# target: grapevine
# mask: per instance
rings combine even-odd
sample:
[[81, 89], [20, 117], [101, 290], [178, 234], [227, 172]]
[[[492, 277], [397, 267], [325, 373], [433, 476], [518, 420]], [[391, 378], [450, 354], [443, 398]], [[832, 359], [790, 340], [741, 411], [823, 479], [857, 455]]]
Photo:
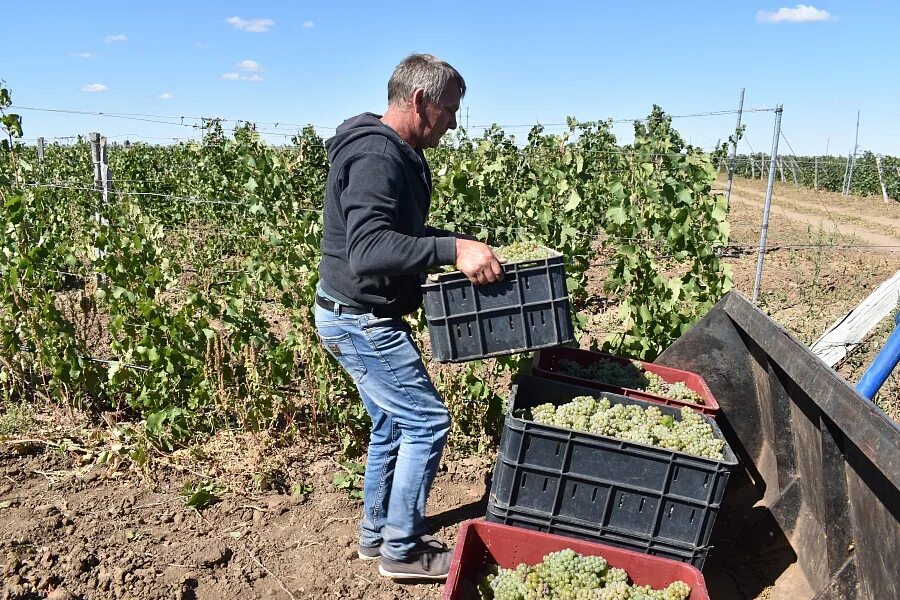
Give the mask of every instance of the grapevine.
[[[359, 451], [368, 435], [367, 416], [354, 384], [318, 342], [310, 309], [318, 277], [321, 207], [328, 166], [323, 140], [307, 127], [285, 146], [266, 145], [250, 122], [226, 132], [221, 120], [205, 120], [203, 138], [164, 146], [110, 142], [107, 154], [113, 184], [106, 200], [95, 190], [90, 146], [84, 138], [38, 147], [21, 143], [21, 118], [9, 112], [12, 92], [0, 84], [0, 267], [0, 349], [8, 362], [0, 374], [0, 396], [16, 398], [37, 394], [71, 404], [130, 410], [161, 445], [181, 444], [222, 427], [263, 427], [302, 424], [314, 434], [336, 435], [349, 453]], [[598, 233], [612, 240], [665, 236], [678, 246], [659, 248], [687, 268], [674, 296], [672, 282], [646, 277], [630, 246], [605, 249], [619, 265], [608, 273], [612, 300], [652, 310], [649, 317], [627, 325], [632, 337], [645, 341], [644, 356], [668, 345], [676, 329], [688, 325], [725, 292], [724, 275], [714, 257], [717, 224], [726, 216], [711, 199], [708, 159], [696, 149], [677, 147], [677, 161], [652, 162], [673, 134], [663, 127], [643, 132], [637, 145], [619, 145], [609, 123], [568, 120], [568, 131], [553, 135], [536, 126], [521, 143], [495, 126], [476, 138], [459, 131], [456, 140], [427, 152], [434, 176], [429, 225], [490, 240], [499, 255], [512, 262], [564, 256], [566, 284], [576, 311], [587, 304], [587, 272], [599, 257]], [[456, 422], [473, 426], [454, 428], [452, 443], [481, 448], [494, 440], [503, 413], [501, 381], [520, 366], [516, 359], [502, 359], [455, 370], [432, 370]], [[622, 202], [635, 194], [645, 197], [640, 206], [655, 213], [640, 214]], [[633, 224], [653, 220], [648, 231], [630, 231]], [[427, 336], [424, 318], [417, 320], [415, 335]], [[576, 312], [576, 323], [585, 327], [588, 317]]]
[[712, 426], [705, 422], [701, 415], [688, 407], [681, 407], [680, 420], [665, 414], [657, 406], [644, 407], [634, 404], [613, 404], [606, 398], [596, 399], [590, 396], [579, 396], [567, 403], [557, 406], [547, 403], [531, 408], [531, 419], [537, 423], [602, 435], [718, 460], [724, 460], [725, 441], [715, 437]]
[[682, 581], [676, 581], [661, 589], [653, 589], [650, 585], [641, 586], [630, 584], [626, 570], [610, 566], [602, 556], [581, 555], [570, 548], [544, 555], [542, 562], [532, 566], [521, 563], [514, 568], [506, 569], [493, 564], [480, 579], [478, 586], [479, 598], [484, 600], [687, 600], [690, 594], [690, 587]]
[[704, 400], [696, 391], [692, 390], [683, 382], [668, 383], [657, 374], [646, 371], [638, 361], [631, 361], [626, 365], [621, 365], [613, 361], [601, 360], [585, 366], [569, 359], [560, 359], [557, 367], [559, 373], [575, 377], [597, 381], [613, 386], [643, 391], [675, 400], [695, 404], [704, 404]]

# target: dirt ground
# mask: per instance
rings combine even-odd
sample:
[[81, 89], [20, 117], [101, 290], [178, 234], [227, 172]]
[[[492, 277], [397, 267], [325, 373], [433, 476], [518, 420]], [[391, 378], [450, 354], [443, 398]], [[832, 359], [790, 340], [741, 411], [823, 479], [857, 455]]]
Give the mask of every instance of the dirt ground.
[[[355, 543], [361, 503], [333, 485], [334, 474], [340, 470], [338, 448], [309, 445], [275, 449], [255, 439], [234, 437], [216, 452], [197, 452], [180, 460], [159, 458], [152, 473], [98, 461], [106, 433], [89, 429], [79, 415], [57, 408], [39, 416], [32, 426], [45, 434], [0, 442], [0, 600], [126, 598], [232, 599], [257, 598], [440, 599], [442, 585], [398, 584], [379, 577], [376, 563], [356, 560]], [[779, 183], [772, 212], [759, 306], [808, 344], [900, 267], [900, 202], [885, 206], [880, 198], [843, 198], [838, 194], [816, 194]], [[493, 454], [471, 457], [445, 456], [429, 505], [430, 530], [452, 545], [463, 520], [484, 515]], [[737, 180], [731, 213], [733, 256], [727, 259], [734, 269], [737, 289], [749, 298], [753, 285], [760, 228], [763, 183]], [[206, 479], [212, 467], [252, 455], [272, 467], [273, 479], [266, 492], [234, 491], [255, 489], [260, 482], [232, 477], [232, 491], [216, 493], [221, 501], [199, 511], [185, 505], [184, 483]], [[731, 590], [713, 598], [804, 598], [761, 582], [754, 597]], [[593, 336], [616, 329], [614, 313], [599, 309], [592, 319]]]
[[[334, 449], [306, 447], [292, 456], [290, 468], [313, 488], [308, 495], [271, 492], [255, 494], [224, 494], [222, 501], [199, 511], [187, 507], [180, 491], [185, 474], [171, 469], [167, 477], [144, 479], [132, 474], [111, 473], [102, 465], [73, 466], [73, 455], [35, 445], [35, 456], [6, 452], [0, 457], [0, 582], [0, 599], [140, 598], [218, 600], [229, 598], [440, 598], [441, 585], [397, 585], [378, 576], [377, 563], [356, 560], [355, 545], [360, 504], [331, 484], [336, 467]], [[430, 500], [430, 526], [452, 545], [462, 520], [482, 516], [490, 457], [445, 460]]]

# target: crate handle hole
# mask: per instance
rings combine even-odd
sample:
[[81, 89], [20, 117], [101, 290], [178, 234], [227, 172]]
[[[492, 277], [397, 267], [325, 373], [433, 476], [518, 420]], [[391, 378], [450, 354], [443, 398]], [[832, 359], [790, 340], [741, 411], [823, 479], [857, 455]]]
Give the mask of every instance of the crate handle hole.
[[555, 450], [555, 456], [559, 456], [560, 450], [561, 445], [560, 442], [557, 442]]
[[671, 520], [674, 510], [674, 506], [670, 506], [668, 513], [668, 516]]
[[546, 323], [543, 310], [541, 310], [540, 313], [541, 324], [543, 325], [547, 324]]
[[509, 321], [510, 329], [513, 330], [514, 328], [514, 321], [512, 315], [509, 316]]
[[591, 499], [591, 502], [594, 503], [596, 502], [597, 492], [598, 494], [598, 488], [594, 488]]
[[677, 481], [680, 469], [678, 465], [676, 465], [674, 469], [673, 476], [673, 481]]
[[529, 313], [529, 318], [531, 327], [533, 328], [534, 326], [534, 317], [533, 313]]
[[692, 524], [694, 523], [694, 520], [696, 509], [692, 509], [691, 515], [690, 516], [689, 523]]
[[466, 288], [461, 288], [460, 290], [462, 299], [465, 300], [466, 298]]
[[710, 475], [708, 472], [705, 477], [704, 483], [703, 487], [705, 488], [708, 487], [710, 479]]
[[640, 503], [639, 506], [639, 513], [642, 513], [645, 503], [646, 499], [644, 498], [642, 498]]
[[458, 339], [461, 339], [462, 335], [462, 331], [460, 326], [457, 323], [456, 328]]
[[471, 323], [467, 323], [466, 325], [469, 337], [472, 337], [472, 334]]
[[620, 495], [620, 499], [618, 505], [619, 508], [622, 508], [624, 504], [625, 494]]
[[487, 322], [488, 328], [490, 333], [493, 333], [493, 330], [492, 323], [489, 319]]
[[549, 480], [549, 479], [545, 477], [542, 488], [542, 492], [546, 492]]
[[527, 277], [524, 281], [524, 284], [526, 289], [530, 289], [530, 285], [529, 280]]
[[575, 497], [577, 488], [577, 484], [574, 484], [573, 482], [571, 496], [573, 498]]
[[521, 488], [523, 488], [524, 489], [526, 485], [526, 481], [527, 473], [522, 473], [521, 484]]

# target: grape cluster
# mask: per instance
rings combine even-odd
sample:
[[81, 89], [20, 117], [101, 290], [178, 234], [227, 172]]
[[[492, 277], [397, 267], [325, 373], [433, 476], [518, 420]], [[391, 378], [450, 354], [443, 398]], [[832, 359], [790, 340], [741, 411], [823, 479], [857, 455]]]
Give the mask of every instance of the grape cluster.
[[715, 437], [713, 429], [701, 415], [688, 407], [681, 407], [680, 419], [663, 414], [659, 407], [653, 406], [646, 407], [626, 404], [613, 404], [606, 398], [597, 399], [589, 396], [579, 396], [567, 403], [557, 406], [547, 403], [531, 408], [531, 419], [536, 423], [592, 433], [677, 451], [718, 460], [724, 460], [725, 441]]
[[676, 581], [663, 589], [655, 590], [649, 586], [630, 585], [625, 570], [609, 566], [606, 560], [599, 556], [583, 556], [570, 549], [547, 554], [539, 564], [532, 566], [521, 564], [509, 570], [492, 565], [478, 583], [480, 600], [687, 600], [690, 594], [690, 587], [682, 581]]
[[703, 398], [683, 382], [668, 383], [657, 374], [645, 371], [638, 361], [631, 361], [626, 365], [607, 360], [601, 360], [585, 366], [568, 359], [560, 359], [557, 366], [558, 373], [585, 379], [595, 380], [609, 385], [643, 391], [675, 400], [696, 404], [704, 404]]
[[535, 242], [515, 242], [494, 249], [494, 253], [501, 258], [505, 258], [509, 263], [548, 258], [559, 255], [558, 253]]
[[[559, 256], [558, 252], [541, 245], [536, 242], [515, 242], [504, 246], [493, 248], [494, 253], [500, 258], [505, 259], [509, 263], [521, 262], [531, 260], [541, 259]], [[439, 269], [439, 273], [430, 276], [431, 281], [437, 281], [440, 273], [444, 273], [457, 272], [456, 265], [445, 265]]]

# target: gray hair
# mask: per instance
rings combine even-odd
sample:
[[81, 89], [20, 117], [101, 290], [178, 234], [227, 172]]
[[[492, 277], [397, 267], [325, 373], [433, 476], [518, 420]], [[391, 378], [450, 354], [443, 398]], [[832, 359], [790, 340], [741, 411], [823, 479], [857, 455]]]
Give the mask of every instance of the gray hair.
[[466, 89], [465, 81], [458, 71], [448, 63], [430, 54], [411, 54], [401, 61], [395, 69], [388, 83], [388, 104], [398, 104], [409, 98], [416, 89], [422, 88], [426, 99], [436, 103], [452, 82], [459, 86], [460, 96], [464, 96]]

